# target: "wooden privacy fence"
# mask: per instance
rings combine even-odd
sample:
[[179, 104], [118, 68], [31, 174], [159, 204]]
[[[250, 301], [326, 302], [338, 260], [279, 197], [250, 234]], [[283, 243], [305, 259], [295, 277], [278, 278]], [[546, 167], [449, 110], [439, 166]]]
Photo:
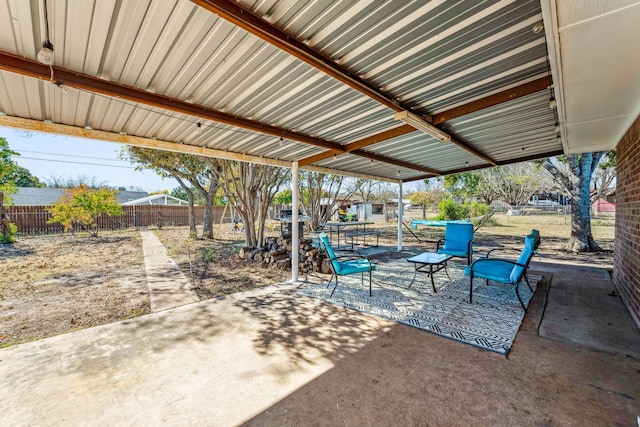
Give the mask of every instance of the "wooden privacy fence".
[[[98, 220], [99, 228], [105, 230], [114, 230], [135, 227], [145, 227], [153, 225], [158, 227], [169, 226], [185, 226], [189, 224], [188, 211], [188, 206], [146, 205], [123, 206], [124, 215], [116, 216], [102, 215]], [[52, 215], [48, 212], [48, 206], [15, 206], [6, 208], [5, 212], [8, 216], [10, 221], [17, 225], [19, 234], [27, 235], [63, 233], [63, 228], [59, 223], [47, 224]], [[214, 224], [220, 223], [224, 213], [223, 223], [232, 223], [233, 215], [231, 209], [217, 206], [213, 208], [213, 218]], [[204, 207], [194, 207], [197, 224], [203, 224]]]

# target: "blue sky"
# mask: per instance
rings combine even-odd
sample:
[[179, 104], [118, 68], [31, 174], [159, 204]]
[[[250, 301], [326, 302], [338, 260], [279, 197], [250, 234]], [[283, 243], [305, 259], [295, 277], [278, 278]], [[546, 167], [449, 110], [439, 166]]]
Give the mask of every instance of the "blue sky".
[[134, 170], [130, 163], [117, 158], [122, 145], [109, 142], [41, 133], [29, 133], [8, 128], [0, 127], [0, 137], [4, 137], [8, 141], [10, 149], [21, 154], [13, 159], [21, 166], [25, 167], [34, 175], [43, 181], [55, 176], [65, 179], [71, 178], [76, 179], [83, 176], [90, 179], [95, 177], [97, 181], [113, 187], [138, 187], [147, 192], [163, 190], [171, 190], [179, 185], [174, 179], [163, 179], [151, 171], [139, 172]]

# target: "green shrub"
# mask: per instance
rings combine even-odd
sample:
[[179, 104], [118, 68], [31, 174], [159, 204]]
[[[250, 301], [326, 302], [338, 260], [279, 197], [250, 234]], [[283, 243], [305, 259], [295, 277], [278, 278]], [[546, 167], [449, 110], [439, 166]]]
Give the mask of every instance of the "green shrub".
[[433, 219], [442, 220], [458, 220], [481, 216], [488, 214], [490, 211], [490, 206], [482, 203], [473, 202], [469, 204], [468, 203], [458, 204], [452, 199], [445, 199], [438, 204], [439, 214]]
[[203, 248], [201, 252], [202, 259], [205, 264], [208, 264], [214, 262], [217, 258], [217, 254], [215, 250], [211, 248]]
[[17, 228], [16, 224], [12, 223], [8, 223], [8, 234], [4, 234], [0, 233], [0, 243], [6, 244], [10, 244], [15, 242], [15, 236], [17, 232]]
[[438, 205], [439, 214], [437, 215], [435, 219], [442, 220], [456, 220], [468, 218], [468, 207], [463, 204], [458, 204], [452, 199], [446, 199], [441, 201]]
[[471, 208], [471, 216], [474, 217], [487, 215], [491, 210], [490, 206], [486, 204], [482, 203], [474, 202], [470, 204]]

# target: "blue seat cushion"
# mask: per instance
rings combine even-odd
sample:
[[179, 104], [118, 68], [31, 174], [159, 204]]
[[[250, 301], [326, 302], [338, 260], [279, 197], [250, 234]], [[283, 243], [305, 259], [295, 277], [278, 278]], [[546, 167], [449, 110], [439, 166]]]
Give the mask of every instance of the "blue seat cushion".
[[464, 247], [463, 249], [458, 249], [445, 247], [438, 250], [438, 253], [442, 254], [446, 254], [459, 257], [466, 257], [468, 254], [468, 247]]
[[339, 275], [346, 275], [354, 273], [362, 272], [375, 271], [375, 265], [371, 263], [366, 259], [358, 259], [354, 260], [351, 260], [340, 262], [339, 261], [340, 267]]
[[512, 280], [512, 275], [514, 268], [521, 268], [523, 267], [518, 267], [511, 263], [497, 259], [485, 259], [477, 260], [474, 264], [466, 267], [464, 272], [466, 276], [471, 276], [471, 269], [473, 266], [473, 276], [476, 277], [492, 280], [503, 283], [514, 283]]

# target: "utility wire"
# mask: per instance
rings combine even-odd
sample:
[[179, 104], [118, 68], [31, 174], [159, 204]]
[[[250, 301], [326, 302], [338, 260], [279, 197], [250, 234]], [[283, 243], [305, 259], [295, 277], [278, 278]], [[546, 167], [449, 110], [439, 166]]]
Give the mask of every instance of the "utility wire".
[[111, 167], [118, 168], [135, 169], [135, 167], [131, 166], [111, 165], [107, 164], [103, 164], [83, 162], [66, 161], [62, 160], [48, 159], [37, 158], [27, 157], [20, 156], [19, 158], [24, 159], [53, 162], [69, 164], [78, 164], [96, 166]]
[[[57, 156], [70, 157], [88, 159], [98, 160], [109, 161], [121, 161], [117, 159], [112, 159], [97, 157], [82, 156], [76, 155], [62, 154], [36, 151], [24, 150], [20, 150], [21, 153], [32, 153], [37, 154], [52, 155]], [[20, 156], [13, 156], [16, 157], [22, 157]]]

